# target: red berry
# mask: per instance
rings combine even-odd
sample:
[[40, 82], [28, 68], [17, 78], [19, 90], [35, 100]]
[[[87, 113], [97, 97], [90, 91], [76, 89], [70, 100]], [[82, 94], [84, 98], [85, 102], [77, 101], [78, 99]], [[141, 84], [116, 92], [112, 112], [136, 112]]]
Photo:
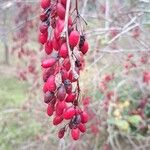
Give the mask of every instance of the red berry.
[[73, 140], [78, 140], [80, 137], [80, 132], [78, 128], [74, 129], [71, 129], [71, 133]]
[[59, 54], [59, 55], [64, 58], [67, 58], [68, 56], [68, 51], [67, 44], [65, 43], [63, 44], [62, 45], [60, 49]]
[[84, 110], [81, 114], [81, 122], [83, 123], [87, 123], [88, 121], [88, 115]]
[[39, 39], [38, 39], [41, 44], [45, 44], [47, 40], [48, 34], [46, 31], [44, 34], [42, 33], [39, 34]]
[[53, 66], [56, 62], [57, 61], [56, 58], [49, 58], [51, 59], [47, 59], [43, 60], [42, 65], [40, 65], [44, 68], [48, 68]]
[[86, 54], [89, 48], [88, 42], [86, 40], [83, 45], [80, 49], [80, 51], [84, 54]]
[[48, 8], [50, 6], [51, 0], [41, 0], [41, 7], [44, 9]]
[[78, 44], [80, 39], [80, 35], [79, 32], [74, 30], [74, 31], [71, 32], [69, 38], [69, 44], [73, 47], [74, 47]]
[[57, 52], [60, 47], [59, 42], [59, 40], [57, 40], [54, 38], [53, 37], [52, 44], [53, 47]]
[[43, 76], [43, 81], [46, 82], [50, 75], [53, 75], [55, 71], [53, 67], [52, 67], [50, 68], [49, 68], [45, 70], [44, 69]]
[[47, 114], [48, 116], [52, 116], [54, 111], [54, 105], [50, 104], [47, 106]]
[[76, 97], [76, 93], [72, 93], [68, 94], [68, 95], [65, 100], [67, 102], [74, 102], [74, 101]]
[[61, 3], [65, 6], [66, 6], [67, 0], [61, 0]]
[[43, 91], [45, 94], [48, 90], [46, 83], [45, 83], [43, 87]]
[[75, 114], [75, 109], [72, 107], [70, 107], [65, 110], [67, 111], [65, 111], [63, 116], [65, 120], [66, 119], [68, 120], [71, 119]]
[[78, 127], [79, 129], [82, 133], [86, 132], [86, 128], [85, 124], [80, 123]]
[[66, 104], [65, 101], [58, 101], [56, 105], [56, 115], [58, 115], [59, 116], [63, 114], [63, 110], [66, 108]]
[[44, 101], [45, 103], [49, 103], [54, 97], [54, 93], [47, 91], [44, 96]]
[[64, 137], [65, 132], [65, 128], [61, 128], [58, 133], [58, 136], [60, 139]]
[[48, 25], [45, 23], [41, 23], [40, 27], [39, 28], [40, 32], [43, 33], [47, 32], [48, 28]]
[[55, 116], [53, 120], [53, 124], [56, 125], [60, 124], [63, 120], [63, 117], [59, 116]]
[[63, 63], [63, 67], [68, 71], [70, 70], [71, 66], [69, 58], [65, 58], [67, 59], [64, 59]]
[[47, 89], [52, 92], [56, 90], [55, 76], [51, 75], [48, 79], [46, 83]]
[[46, 42], [45, 45], [45, 51], [47, 55], [51, 54], [53, 50], [53, 48], [52, 41], [50, 40]]
[[64, 19], [65, 17], [65, 10], [64, 6], [60, 3], [58, 3], [57, 5], [56, 12], [57, 10], [57, 15], [58, 15], [60, 19]]
[[57, 96], [58, 100], [60, 100], [61, 101], [65, 99], [66, 95], [66, 90], [64, 86], [65, 85], [60, 85], [62, 86], [58, 89]]
[[72, 85], [70, 81], [71, 80], [65, 80], [64, 83], [66, 90], [67, 94], [71, 93], [72, 91]]
[[64, 81], [68, 79], [68, 72], [64, 69], [63, 69], [59, 72], [61, 73], [62, 81]]

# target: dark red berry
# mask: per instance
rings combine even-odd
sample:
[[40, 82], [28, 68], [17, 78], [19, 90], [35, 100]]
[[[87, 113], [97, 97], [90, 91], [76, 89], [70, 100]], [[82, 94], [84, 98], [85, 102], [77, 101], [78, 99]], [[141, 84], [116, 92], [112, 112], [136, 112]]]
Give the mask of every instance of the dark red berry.
[[48, 116], [52, 116], [54, 111], [54, 106], [51, 104], [50, 103], [47, 107], [47, 114]]
[[58, 100], [62, 101], [63, 100], [65, 99], [66, 95], [66, 90], [64, 85], [61, 85], [59, 89], [58, 88], [57, 96]]
[[83, 45], [80, 49], [80, 51], [84, 54], [86, 54], [89, 48], [88, 42], [86, 40]]
[[58, 136], [60, 139], [64, 137], [65, 132], [65, 128], [61, 128], [58, 133]]

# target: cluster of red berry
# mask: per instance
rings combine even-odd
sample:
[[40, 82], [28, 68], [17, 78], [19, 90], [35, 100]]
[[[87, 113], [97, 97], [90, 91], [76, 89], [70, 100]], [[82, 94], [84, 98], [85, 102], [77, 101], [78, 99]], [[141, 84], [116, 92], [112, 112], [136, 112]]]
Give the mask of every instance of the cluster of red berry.
[[81, 19], [77, 11], [76, 15], [72, 13], [77, 9], [77, 0], [76, 1], [76, 5], [74, 10], [71, 5], [73, 2], [69, 0], [52, 0], [54, 1], [46, 0], [41, 0], [42, 12], [40, 16], [41, 21], [42, 21], [39, 28], [40, 32], [39, 37], [39, 42], [44, 45], [44, 47], [46, 54], [45, 58], [42, 60], [43, 76], [44, 84], [43, 91], [45, 95], [44, 98], [44, 102], [48, 104], [47, 107], [47, 114], [50, 116], [54, 115], [53, 122], [54, 125], [59, 125], [57, 124], [63, 123], [63, 128], [59, 129], [58, 136], [59, 138], [63, 138], [65, 133], [69, 127], [71, 131], [71, 135], [74, 140], [78, 140], [80, 136], [80, 132], [84, 133], [86, 130], [85, 124], [88, 120], [88, 116], [86, 112], [79, 107], [79, 101], [81, 98], [80, 94], [79, 77], [80, 70], [83, 68], [83, 55], [87, 53], [89, 47], [84, 35], [82, 29], [79, 30], [77, 22]]

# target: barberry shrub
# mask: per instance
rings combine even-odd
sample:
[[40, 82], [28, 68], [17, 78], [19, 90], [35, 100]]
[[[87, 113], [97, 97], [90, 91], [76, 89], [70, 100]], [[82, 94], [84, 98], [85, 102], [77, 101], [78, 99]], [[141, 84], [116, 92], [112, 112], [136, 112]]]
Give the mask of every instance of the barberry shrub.
[[85, 109], [80, 108], [80, 101], [82, 98], [79, 79], [80, 73], [84, 66], [84, 55], [88, 52], [89, 46], [85, 36], [84, 30], [85, 29], [81, 27], [84, 26], [85, 22], [81, 17], [78, 10], [78, 0], [74, 3], [73, 1], [67, 0], [52, 0], [42, 0], [40, 1], [42, 11], [40, 17], [41, 22], [39, 28], [39, 41], [43, 46], [45, 53], [45, 57], [42, 58], [42, 65], [43, 76], [44, 86], [43, 84], [44, 101], [47, 105], [47, 116], [53, 116], [53, 125], [57, 126], [58, 125], [62, 126], [58, 132], [58, 137], [63, 138], [67, 130], [69, 130], [73, 140], [77, 140], [81, 137], [79, 136], [86, 131], [86, 125], [85, 125], [88, 121], [88, 115]]

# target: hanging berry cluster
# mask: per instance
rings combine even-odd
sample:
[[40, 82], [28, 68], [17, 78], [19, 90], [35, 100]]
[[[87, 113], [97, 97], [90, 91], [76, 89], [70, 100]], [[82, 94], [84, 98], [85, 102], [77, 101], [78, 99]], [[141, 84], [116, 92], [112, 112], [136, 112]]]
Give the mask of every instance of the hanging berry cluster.
[[88, 120], [88, 116], [86, 112], [79, 107], [79, 102], [81, 98], [80, 92], [79, 79], [80, 70], [83, 68], [84, 59], [83, 58], [84, 54], [86, 54], [88, 50], [88, 43], [85, 38], [83, 31], [83, 27], [82, 22], [85, 23], [85, 22], [81, 17], [78, 11], [78, 0], [71, 1], [69, 0], [41, 0], [42, 12], [40, 16], [41, 21], [42, 21], [39, 28], [40, 32], [39, 37], [39, 42], [44, 45], [44, 49], [46, 54], [45, 58], [42, 60], [43, 76], [44, 84], [43, 88], [44, 96], [44, 101], [47, 105], [47, 112], [48, 116], [54, 116], [53, 121], [53, 125], [63, 124], [63, 128], [59, 129], [58, 136], [59, 138], [63, 138], [65, 133], [67, 130], [71, 131], [71, 135], [74, 140], [78, 140], [82, 131], [83, 134], [86, 130], [85, 124]]

